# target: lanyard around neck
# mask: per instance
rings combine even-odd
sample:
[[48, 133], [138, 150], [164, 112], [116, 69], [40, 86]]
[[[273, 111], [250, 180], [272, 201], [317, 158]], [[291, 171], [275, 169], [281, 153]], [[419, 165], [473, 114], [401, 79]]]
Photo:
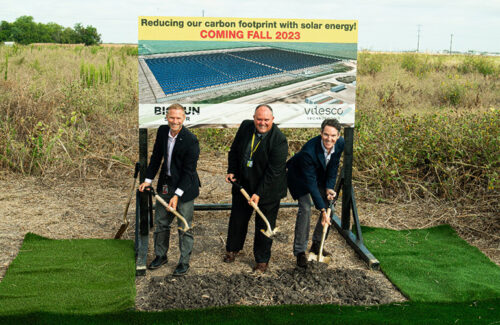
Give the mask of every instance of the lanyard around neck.
[[250, 155], [250, 159], [252, 159], [253, 154], [257, 149], [262, 140], [262, 137], [260, 137], [259, 141], [256, 145], [254, 149], [254, 147], [255, 133], [254, 133], [252, 138], [251, 147]]

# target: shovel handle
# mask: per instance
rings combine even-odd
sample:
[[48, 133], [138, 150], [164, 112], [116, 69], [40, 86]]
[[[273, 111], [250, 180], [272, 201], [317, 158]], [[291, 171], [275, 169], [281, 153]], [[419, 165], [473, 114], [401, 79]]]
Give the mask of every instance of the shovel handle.
[[[328, 227], [328, 224], [325, 223], [323, 227], [322, 238], [320, 246], [320, 248], [318, 256], [318, 262], [323, 256], [323, 252], [324, 242], [325, 240]], [[332, 210], [331, 207], [331, 203], [326, 213], [328, 218], [330, 215]]]
[[140, 163], [138, 162], [136, 162], [134, 172], [134, 179], [136, 179], [138, 175], [140, 168]]
[[253, 208], [265, 223], [267, 228], [268, 229], [272, 231], [270, 224], [268, 220], [258, 206], [252, 201], [250, 201], [250, 203]]
[[248, 193], [242, 188], [241, 187], [240, 191], [249, 202], [250, 204], [257, 213], [265, 223], [268, 230], [272, 231], [270, 224], [268, 220], [255, 202], [251, 201], [250, 202], [250, 197]]
[[180, 231], [186, 232], [189, 230], [189, 226], [187, 222], [183, 216], [174, 209], [168, 205], [166, 201], [157, 194], [152, 186], [149, 186], [145, 188], [145, 190], [149, 190], [154, 195], [158, 202], [160, 202], [167, 210], [168, 211], [172, 213], [184, 224], [184, 228], [179, 227]]
[[184, 225], [184, 229], [183, 230], [180, 226], [179, 229], [185, 232], [189, 230], [189, 226], [186, 221], [184, 217], [174, 209], [167, 204], [166, 201], [157, 194], [155, 194], [155, 197], [167, 210], [168, 211], [174, 214]]
[[273, 232], [269, 222], [258, 206], [255, 202], [251, 201], [251, 197], [241, 185], [233, 181], [229, 181], [239, 189], [242, 194], [249, 202], [252, 207], [257, 213], [265, 223], [267, 228], [270, 232]]
[[135, 190], [136, 182], [139, 170], [140, 163], [136, 163], [135, 168], [134, 177], [133, 181], [125, 208], [123, 216], [124, 223], [128, 223], [127, 216], [128, 211], [132, 198], [133, 194]]

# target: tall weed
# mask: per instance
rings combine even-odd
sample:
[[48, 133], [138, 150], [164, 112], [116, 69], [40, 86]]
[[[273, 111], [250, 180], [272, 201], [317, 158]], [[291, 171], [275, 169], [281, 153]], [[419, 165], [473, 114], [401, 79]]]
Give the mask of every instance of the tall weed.
[[498, 61], [495, 65], [495, 61], [493, 59], [485, 57], [480, 57], [466, 56], [458, 66], [457, 69], [459, 73], [466, 74], [477, 72], [484, 76], [495, 75], [498, 79], [498, 75], [500, 72]]
[[[30, 55], [22, 55], [23, 47], [15, 51], [0, 46], [0, 57], [6, 57], [13, 62], [18, 62], [24, 57], [22, 64], [9, 65], [9, 75], [16, 75], [15, 79], [1, 80], [0, 85], [0, 132], [5, 136], [0, 139], [0, 167], [24, 174], [42, 174], [61, 173], [81, 177], [111, 173], [124, 164], [112, 157], [123, 156], [124, 147], [130, 149], [125, 151], [131, 162], [136, 160], [135, 140], [131, 134], [136, 134], [137, 130], [137, 59], [130, 57], [117, 73], [112, 49], [102, 49], [93, 54], [82, 47], [39, 46], [30, 48]], [[120, 112], [114, 110], [115, 103], [122, 103]], [[33, 69], [38, 72], [34, 76]]]
[[361, 112], [357, 115], [355, 151], [357, 176], [368, 175], [362, 178], [371, 185], [388, 190], [401, 189], [407, 191], [409, 195], [432, 196], [453, 199], [475, 192], [484, 192], [498, 190], [498, 177], [500, 139], [497, 132], [500, 128], [500, 111], [491, 110], [485, 113], [477, 112], [468, 114], [430, 115], [404, 117], [396, 115], [377, 114], [375, 111]]
[[427, 61], [427, 56], [423, 55], [415, 54], [403, 54], [402, 60], [401, 67], [405, 70], [414, 74], [420, 77], [424, 76], [431, 68]]
[[9, 56], [7, 52], [6, 52], [5, 56], [5, 60], [4, 69], [5, 69], [4, 76], [4, 81], [7, 81], [8, 77], [8, 60]]
[[382, 57], [380, 56], [376, 56], [370, 55], [366, 53], [360, 53], [358, 56], [358, 73], [362, 75], [374, 75], [378, 73], [382, 70]]

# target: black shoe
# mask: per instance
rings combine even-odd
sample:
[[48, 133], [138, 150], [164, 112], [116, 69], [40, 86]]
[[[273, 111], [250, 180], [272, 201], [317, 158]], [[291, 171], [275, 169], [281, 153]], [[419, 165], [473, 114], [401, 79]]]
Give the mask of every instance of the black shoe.
[[[320, 246], [320, 242], [314, 241], [313, 242], [311, 246], [310, 251], [310, 252], [315, 253], [313, 254], [319, 255]], [[322, 255], [325, 256], [332, 256], [330, 255], [332, 254], [325, 250], [325, 247], [323, 247], [323, 250]]]
[[190, 266], [188, 265], [190, 264], [179, 263], [173, 273], [173, 276], [182, 276], [186, 274]]
[[302, 252], [297, 255], [297, 266], [301, 267], [302, 268], [307, 268], [307, 259], [305, 253], [306, 252]]
[[156, 257], [151, 263], [148, 267], [151, 271], [152, 270], [156, 269], [160, 267], [164, 264], [166, 264], [168, 260], [166, 256], [156, 256]]

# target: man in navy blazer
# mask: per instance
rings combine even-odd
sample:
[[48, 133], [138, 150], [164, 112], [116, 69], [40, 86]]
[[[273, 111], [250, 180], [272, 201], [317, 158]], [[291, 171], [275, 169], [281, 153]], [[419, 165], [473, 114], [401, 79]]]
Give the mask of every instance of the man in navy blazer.
[[[331, 224], [326, 212], [328, 201], [333, 199], [336, 195], [334, 188], [341, 155], [344, 148], [344, 139], [340, 136], [341, 124], [335, 119], [325, 119], [321, 126], [321, 134], [308, 141], [297, 154], [292, 157], [287, 163], [287, 177], [288, 187], [293, 198], [298, 200], [299, 207], [296, 222], [293, 252], [297, 259], [297, 266], [302, 267], [307, 267], [307, 259], [305, 255], [309, 234], [312, 202], [321, 213], [316, 224], [313, 236], [313, 240], [310, 251], [318, 254], [324, 224]], [[327, 256], [331, 254], [324, 250], [322, 255]]]
[[[198, 138], [182, 125], [185, 119], [185, 109], [179, 104], [173, 104], [168, 107], [167, 117], [168, 125], [161, 125], [158, 130], [150, 162], [146, 172], [145, 182], [140, 185], [139, 190], [142, 191], [151, 184], [161, 165], [160, 173], [157, 186], [157, 192], [172, 208], [177, 210], [186, 220], [190, 228], [191, 227], [194, 208], [194, 200], [199, 194], [200, 181], [196, 169], [200, 151]], [[156, 269], [167, 262], [167, 252], [169, 247], [170, 225], [174, 218], [173, 214], [167, 211], [162, 204], [156, 203], [155, 215], [154, 248], [156, 257], [149, 266], [150, 269]], [[180, 255], [179, 262], [174, 272], [173, 276], [183, 276], [189, 268], [189, 262], [194, 240], [191, 231], [183, 233], [179, 230], [179, 241]], [[179, 219], [178, 226], [183, 227]]]

